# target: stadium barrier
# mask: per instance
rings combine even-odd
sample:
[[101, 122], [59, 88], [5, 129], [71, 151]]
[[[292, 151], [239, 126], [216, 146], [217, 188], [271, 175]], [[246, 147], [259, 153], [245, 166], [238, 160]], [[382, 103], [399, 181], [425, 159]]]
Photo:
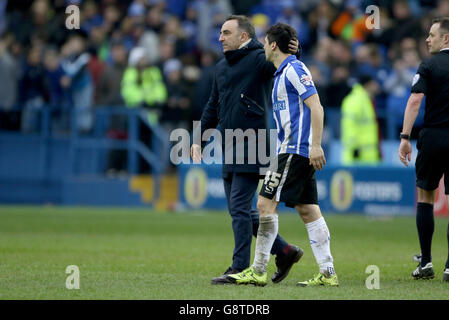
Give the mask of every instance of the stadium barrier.
[[[415, 199], [415, 183], [414, 170], [409, 168], [387, 167], [356, 167], [326, 166], [323, 170], [316, 173], [319, 198], [319, 203], [322, 211], [332, 213], [361, 213], [373, 215], [410, 215], [414, 213]], [[221, 175], [221, 165], [181, 165], [179, 169], [180, 187], [179, 194], [181, 203], [190, 209], [226, 209], [226, 200]], [[280, 205], [282, 211], [291, 210]]]
[[[347, 167], [330, 164], [316, 174], [320, 208], [325, 213], [352, 213], [379, 216], [414, 215], [416, 202], [415, 173], [413, 167], [382, 166], [359, 166]], [[182, 206], [192, 209], [226, 209], [226, 198], [221, 175], [221, 165], [192, 165], [179, 165], [179, 193]], [[435, 211], [437, 215], [449, 215], [447, 204], [440, 185], [440, 200], [436, 202]], [[286, 208], [282, 203], [279, 207], [280, 211], [294, 211], [294, 209]], [[259, 185], [259, 191], [261, 186], [262, 180]]]
[[[38, 114], [39, 126], [35, 133], [24, 133], [16, 131], [0, 131], [0, 203], [18, 203], [41, 204], [45, 203], [79, 205], [121, 205], [126, 206], [155, 204], [160, 196], [162, 175], [169, 163], [169, 144], [168, 137], [162, 128], [150, 124], [144, 110], [139, 108], [131, 109], [123, 107], [96, 107], [94, 113], [94, 124], [92, 132], [88, 134], [80, 134], [77, 129], [77, 114], [74, 110], [67, 114], [68, 121], [64, 131], [53, 132], [54, 110], [44, 107]], [[127, 151], [127, 176], [116, 179], [110, 179], [105, 175], [108, 152], [113, 149], [122, 149]], [[112, 116], [124, 116], [127, 121], [127, 139], [120, 140], [108, 138], [107, 132]], [[138, 166], [139, 155], [149, 166], [152, 174], [151, 178], [139, 179]], [[146, 144], [139, 140], [140, 125], [151, 131], [151, 140]], [[138, 183], [136, 188], [136, 180], [146, 181], [146, 184]]]

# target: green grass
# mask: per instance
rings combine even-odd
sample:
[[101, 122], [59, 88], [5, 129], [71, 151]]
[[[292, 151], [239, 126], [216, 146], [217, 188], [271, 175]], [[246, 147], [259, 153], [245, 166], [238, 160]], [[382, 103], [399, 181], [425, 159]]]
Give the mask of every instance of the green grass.
[[[264, 288], [249, 286], [210, 286], [210, 279], [220, 274], [230, 265], [233, 246], [233, 239], [229, 215], [224, 212], [193, 212], [165, 213], [139, 209], [112, 209], [45, 207], [18, 207], [0, 206], [0, 299], [216, 299], [220, 300], [243, 299], [448, 299], [449, 284], [441, 281], [447, 250], [446, 231], [448, 219], [436, 219], [433, 247], [433, 262], [437, 278], [429, 281], [418, 281], [411, 279], [410, 273], [416, 266], [411, 257], [419, 251], [414, 217], [403, 217], [381, 220], [355, 215], [325, 215], [331, 234], [331, 248], [340, 282], [339, 288], [300, 288], [295, 286], [296, 282], [311, 277], [317, 270], [304, 225], [295, 214], [280, 214], [280, 233], [290, 242], [301, 246], [306, 253], [284, 281], [276, 285], [270, 283]], [[68, 291], [65, 286], [67, 275], [65, 271], [68, 265], [79, 266], [81, 289]], [[365, 286], [367, 265], [377, 265], [380, 270], [380, 290], [368, 290]], [[273, 257], [268, 267], [269, 277], [275, 270]]]

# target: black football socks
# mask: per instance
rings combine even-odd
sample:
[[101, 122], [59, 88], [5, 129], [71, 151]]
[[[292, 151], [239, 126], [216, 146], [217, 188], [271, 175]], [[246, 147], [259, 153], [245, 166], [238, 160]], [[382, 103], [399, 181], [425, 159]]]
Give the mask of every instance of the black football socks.
[[419, 238], [420, 245], [422, 254], [421, 267], [424, 267], [427, 263], [431, 262], [431, 248], [432, 238], [434, 230], [434, 225], [433, 204], [419, 202], [417, 205], [417, 210], [416, 221]]

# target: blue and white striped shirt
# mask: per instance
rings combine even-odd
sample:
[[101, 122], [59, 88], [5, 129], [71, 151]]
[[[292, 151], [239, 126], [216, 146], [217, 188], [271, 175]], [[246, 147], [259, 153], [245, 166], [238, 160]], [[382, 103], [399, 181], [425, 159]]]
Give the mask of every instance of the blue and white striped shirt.
[[282, 63], [274, 74], [275, 78], [272, 94], [272, 101], [274, 117], [276, 123], [278, 135], [277, 148], [278, 154], [285, 153], [294, 153], [308, 158], [312, 142], [311, 114], [310, 110], [304, 102], [310, 96], [317, 93], [311, 74], [307, 67], [293, 55], [289, 55]]

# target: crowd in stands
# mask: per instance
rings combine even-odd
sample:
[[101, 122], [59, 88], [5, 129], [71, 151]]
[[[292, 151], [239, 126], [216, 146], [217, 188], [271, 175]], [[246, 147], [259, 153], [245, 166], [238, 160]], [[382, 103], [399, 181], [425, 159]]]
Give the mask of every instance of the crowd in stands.
[[[297, 31], [303, 51], [302, 59], [311, 71], [324, 107], [338, 109], [360, 75], [369, 75], [378, 82], [380, 89], [374, 104], [377, 111], [395, 117], [400, 125], [413, 77], [421, 60], [429, 56], [425, 40], [432, 19], [437, 16], [449, 16], [449, 0], [296, 0], [77, 0], [0, 0], [0, 119], [0, 129], [32, 132], [38, 129], [37, 113], [43, 108], [50, 108], [56, 112], [76, 109], [79, 114], [77, 126], [80, 131], [90, 132], [93, 124], [92, 109], [103, 106], [142, 107], [147, 110], [150, 123], [159, 124], [167, 130], [180, 127], [190, 128], [193, 120], [198, 120], [209, 95], [214, 64], [222, 55], [218, 40], [220, 28], [225, 18], [232, 13], [245, 14], [252, 18], [258, 38], [262, 41], [269, 26], [279, 21], [292, 25]], [[72, 4], [80, 8], [80, 30], [69, 30], [66, 26], [66, 7]], [[373, 4], [380, 7], [379, 29], [368, 29], [366, 23], [366, 8]], [[61, 129], [67, 126], [67, 120], [61, 117], [54, 125]]]

